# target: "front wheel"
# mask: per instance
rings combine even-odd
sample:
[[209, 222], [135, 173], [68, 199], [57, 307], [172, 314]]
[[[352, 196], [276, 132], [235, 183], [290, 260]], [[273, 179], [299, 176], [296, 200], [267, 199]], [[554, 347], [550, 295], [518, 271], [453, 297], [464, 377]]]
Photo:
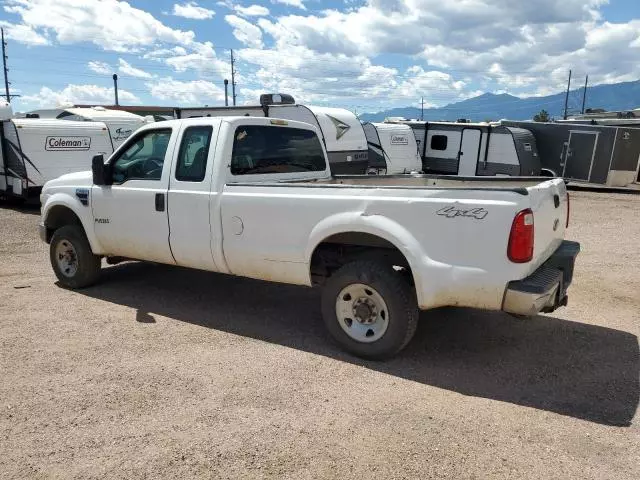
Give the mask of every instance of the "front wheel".
[[50, 259], [54, 272], [61, 284], [72, 289], [77, 289], [87, 287], [95, 283], [99, 277], [101, 265], [101, 258], [93, 254], [83, 229], [79, 226], [73, 225], [67, 225], [56, 230], [52, 237], [50, 245]]
[[343, 348], [355, 355], [370, 359], [381, 359], [390, 357], [396, 354], [406, 346], [415, 334], [419, 313], [415, 293], [407, 280], [390, 265], [378, 261], [360, 260], [344, 265], [329, 278], [324, 288], [322, 298], [322, 312], [325, 324], [333, 337]]

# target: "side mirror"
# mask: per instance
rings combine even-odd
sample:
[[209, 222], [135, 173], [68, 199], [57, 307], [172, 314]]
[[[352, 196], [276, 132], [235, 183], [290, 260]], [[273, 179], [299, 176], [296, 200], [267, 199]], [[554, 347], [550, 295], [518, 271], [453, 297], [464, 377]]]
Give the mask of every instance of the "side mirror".
[[93, 185], [107, 185], [107, 179], [105, 174], [107, 169], [105, 168], [104, 159], [104, 155], [97, 155], [92, 158], [92, 163]]

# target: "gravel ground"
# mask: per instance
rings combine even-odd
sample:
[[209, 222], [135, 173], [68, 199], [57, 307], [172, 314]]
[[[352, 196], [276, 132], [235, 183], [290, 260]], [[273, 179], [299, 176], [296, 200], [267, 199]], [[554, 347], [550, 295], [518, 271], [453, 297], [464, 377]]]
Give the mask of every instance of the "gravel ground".
[[330, 341], [321, 323], [317, 291], [148, 264], [130, 263], [106, 268], [102, 284], [78, 293], [56, 287], [46, 248], [37, 237], [38, 211], [0, 207], [0, 477], [225, 478], [561, 478], [640, 479], [640, 428], [635, 417], [639, 398], [640, 262], [640, 196], [573, 192], [571, 238], [583, 243], [568, 307], [524, 322], [502, 314], [448, 308], [423, 314], [416, 338], [398, 358], [384, 363], [360, 361], [341, 352]]

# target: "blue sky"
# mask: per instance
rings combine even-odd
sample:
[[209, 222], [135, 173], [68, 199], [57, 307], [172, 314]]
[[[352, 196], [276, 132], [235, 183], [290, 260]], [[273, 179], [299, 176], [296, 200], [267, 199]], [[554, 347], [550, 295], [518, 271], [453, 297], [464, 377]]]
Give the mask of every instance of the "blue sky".
[[16, 111], [67, 103], [111, 103], [113, 99], [111, 74], [118, 73], [121, 103], [159, 105], [219, 105], [223, 103], [223, 78], [230, 78], [229, 51], [233, 48], [238, 60], [238, 103], [256, 103], [260, 92], [287, 92], [304, 102], [346, 107], [359, 111], [375, 111], [394, 106], [417, 105], [423, 95], [428, 106], [444, 105], [486, 92], [506, 92], [521, 96], [550, 94], [564, 88], [569, 68], [580, 81], [588, 74], [592, 83], [610, 83], [640, 79], [640, 2], [636, 0], [458, 0], [340, 0], [197, 1], [143, 0], [125, 2], [117, 0], [0, 0], [0, 23], [6, 31], [12, 92], [22, 95], [13, 102]]

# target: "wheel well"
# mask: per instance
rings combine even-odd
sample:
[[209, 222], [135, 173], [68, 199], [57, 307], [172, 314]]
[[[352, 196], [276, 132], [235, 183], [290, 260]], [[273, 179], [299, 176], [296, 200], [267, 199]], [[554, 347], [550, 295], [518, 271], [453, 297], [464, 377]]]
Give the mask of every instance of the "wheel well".
[[555, 172], [549, 169], [542, 168], [540, 172], [540, 175], [546, 177], [555, 177], [557, 176]]
[[78, 216], [70, 209], [64, 206], [59, 205], [51, 208], [51, 209], [47, 215], [45, 222], [46, 232], [46, 241], [49, 243], [54, 232], [61, 227], [68, 225], [77, 225], [81, 227], [83, 226]]
[[369, 259], [382, 261], [393, 267], [397, 267], [410, 273], [410, 267], [406, 258], [400, 250], [391, 242], [375, 235], [361, 232], [347, 232], [330, 236], [317, 245], [311, 257], [310, 272], [313, 284], [322, 284], [335, 271], [344, 265], [355, 260]]

